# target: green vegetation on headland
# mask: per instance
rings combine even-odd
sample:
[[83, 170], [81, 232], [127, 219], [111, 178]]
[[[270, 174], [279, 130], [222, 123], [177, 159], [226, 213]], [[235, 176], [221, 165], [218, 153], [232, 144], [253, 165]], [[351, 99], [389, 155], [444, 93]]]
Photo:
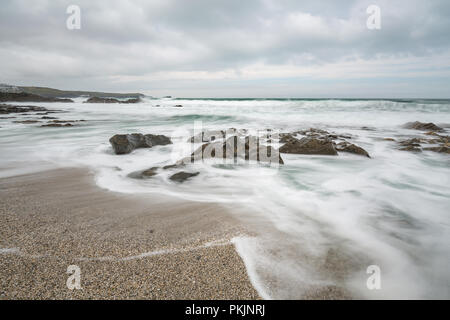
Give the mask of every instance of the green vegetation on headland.
[[60, 98], [62, 97], [67, 98], [71, 98], [83, 96], [95, 97], [104, 98], [136, 98], [134, 99], [140, 98], [145, 96], [140, 93], [112, 93], [89, 91], [83, 91], [61, 90], [52, 88], [42, 87], [29, 87], [23, 86], [21, 87], [17, 87], [21, 90], [26, 93], [34, 94], [39, 95], [44, 97], [55, 98]]
[[0, 102], [65, 102], [63, 103], [69, 102], [73, 102], [73, 100], [66, 98], [46, 97], [39, 95], [30, 93], [22, 92], [1, 92], [0, 90]]
[[85, 102], [92, 103], [139, 103], [144, 95], [139, 93], [111, 93], [87, 91], [68, 91], [43, 87], [19, 87], [6, 84], [0, 84], [0, 102], [9, 102], [7, 101], [16, 102], [74, 102], [69, 98], [82, 97], [86, 97], [90, 98]]

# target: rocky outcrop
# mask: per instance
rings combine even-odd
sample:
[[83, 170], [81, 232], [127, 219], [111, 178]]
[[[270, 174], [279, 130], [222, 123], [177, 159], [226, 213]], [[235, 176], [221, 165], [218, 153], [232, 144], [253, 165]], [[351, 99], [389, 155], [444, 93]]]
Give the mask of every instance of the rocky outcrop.
[[357, 145], [346, 142], [341, 142], [336, 145], [336, 150], [340, 152], [344, 152], [351, 153], [363, 156], [370, 158], [370, 156], [367, 151]]
[[295, 139], [290, 140], [279, 149], [280, 153], [297, 154], [320, 155], [336, 155], [338, 154], [332, 142], [332, 140], [328, 139], [319, 139], [312, 137], [305, 137], [299, 140]]
[[129, 154], [134, 150], [138, 148], [151, 148], [152, 146], [151, 140], [143, 135], [144, 134], [135, 133], [133, 134], [117, 134], [110, 138], [109, 142], [110, 142], [113, 148], [115, 153], [119, 155], [124, 154]]
[[279, 142], [282, 143], [295, 142], [297, 139], [293, 135], [288, 133], [283, 133], [285, 134], [280, 134], [280, 137]]
[[[400, 149], [398, 150], [415, 152], [430, 151], [449, 154], [450, 146], [450, 137], [437, 134], [430, 135], [429, 133], [425, 135], [432, 136], [432, 138], [414, 138], [400, 141], [398, 144]], [[424, 144], [434, 145], [436, 146], [423, 147]]]
[[38, 120], [24, 120], [22, 121], [13, 121], [13, 123], [29, 124], [33, 124], [41, 122]]
[[424, 131], [437, 131], [439, 132], [444, 130], [444, 129], [438, 126], [433, 123], [424, 123], [417, 121], [414, 122], [406, 123], [403, 127], [407, 129], [421, 130]]
[[225, 138], [237, 135], [237, 136], [244, 137], [248, 135], [248, 130], [244, 129], [229, 128], [225, 130], [206, 130], [199, 133], [195, 135], [188, 139], [188, 142], [195, 143], [200, 143], [211, 142], [216, 141], [220, 139], [225, 139]]
[[86, 103], [120, 103], [118, 99], [112, 98], [106, 98], [92, 97], [83, 102]]
[[140, 171], [133, 172], [129, 174], [128, 173], [128, 177], [135, 179], [147, 179], [156, 175], [159, 168], [160, 167], [152, 167], [152, 168]]
[[68, 123], [63, 124], [59, 123], [51, 123], [49, 124], [41, 125], [41, 127], [72, 127], [73, 125], [74, 124]]
[[45, 97], [38, 95], [29, 93], [21, 92], [17, 93], [7, 92], [0, 92], [0, 102], [5, 102], [9, 101], [14, 102], [59, 102], [64, 103], [73, 102], [73, 100], [69, 99], [61, 98]]
[[120, 103], [131, 104], [136, 103], [140, 103], [141, 101], [141, 99], [139, 98], [131, 98], [129, 99], [128, 99], [124, 101], [120, 101]]
[[443, 153], [450, 154], [450, 147], [446, 146], [441, 146], [437, 147], [428, 147], [423, 149], [423, 150], [436, 152], [439, 153]]
[[204, 159], [216, 158], [219, 159], [235, 159], [240, 158], [246, 160], [251, 160], [260, 162], [285, 164], [277, 150], [270, 146], [262, 145], [259, 142], [259, 137], [248, 136], [243, 139], [237, 136], [233, 136], [223, 141], [204, 144], [191, 154], [191, 156], [180, 161], [177, 163], [184, 163], [200, 161]]
[[145, 135], [138, 133], [134, 133], [132, 134], [117, 134], [110, 138], [110, 142], [113, 148], [115, 153], [119, 155], [122, 154], [129, 154], [134, 150], [138, 148], [150, 148], [157, 145], [166, 145], [172, 143], [168, 137], [161, 135], [155, 135], [149, 134]]
[[176, 182], [181, 183], [187, 180], [188, 179], [196, 176], [199, 175], [199, 172], [195, 172], [193, 173], [181, 171], [171, 176], [170, 177], [169, 179]]
[[170, 138], [166, 136], [162, 135], [159, 135], [148, 134], [144, 135], [149, 139], [153, 147], [154, 146], [161, 145], [165, 145], [172, 144], [172, 142]]
[[0, 114], [20, 113], [37, 112], [49, 111], [47, 109], [43, 107], [33, 106], [19, 106], [4, 104], [0, 104]]
[[138, 103], [142, 101], [138, 98], [131, 98], [127, 100], [119, 100], [115, 98], [111, 98], [95, 97], [91, 97], [84, 102], [85, 103], [125, 103], [123, 104]]

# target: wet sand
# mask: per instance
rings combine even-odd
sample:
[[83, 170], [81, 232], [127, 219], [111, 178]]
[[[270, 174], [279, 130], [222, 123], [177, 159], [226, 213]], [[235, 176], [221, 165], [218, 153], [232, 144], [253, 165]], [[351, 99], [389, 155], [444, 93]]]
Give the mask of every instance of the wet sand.
[[[60, 169], [38, 173], [0, 179], [0, 299], [258, 299], [258, 294], [249, 282], [244, 264], [229, 239], [246, 233], [239, 224], [219, 205], [180, 201], [172, 198], [152, 195], [139, 196], [119, 194], [100, 189], [93, 182], [93, 175], [82, 169]], [[68, 265], [78, 265], [81, 271], [81, 290], [69, 290], [65, 284], [68, 278], [67, 269]]]

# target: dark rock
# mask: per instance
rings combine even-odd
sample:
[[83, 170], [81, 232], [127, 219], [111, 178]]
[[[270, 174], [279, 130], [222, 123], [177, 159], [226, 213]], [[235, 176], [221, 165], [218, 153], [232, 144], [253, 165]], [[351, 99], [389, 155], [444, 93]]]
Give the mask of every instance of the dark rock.
[[141, 101], [141, 99], [139, 98], [130, 98], [130, 99], [123, 101], [119, 101], [120, 103], [131, 104], [136, 103], [140, 103]]
[[184, 164], [182, 163], [178, 163], [180, 164], [175, 164], [163, 166], [163, 169], [166, 170], [177, 168], [180, 168], [184, 166]]
[[56, 117], [44, 116], [42, 116], [41, 119], [49, 120], [56, 119], [58, 119]]
[[140, 98], [131, 98], [127, 100], [120, 100], [115, 98], [95, 97], [91, 97], [84, 102], [85, 103], [114, 103], [129, 104], [142, 102]]
[[424, 148], [423, 150], [436, 152], [439, 153], [445, 153], [450, 154], [450, 147], [444, 146], [441, 146], [437, 147], [432, 147]]
[[88, 99], [83, 103], [119, 103], [121, 102], [117, 99], [113, 98], [106, 98], [92, 97]]
[[367, 151], [360, 147], [354, 144], [349, 143], [345, 142], [341, 142], [343, 143], [338, 144], [336, 148], [337, 151], [341, 152], [345, 152], [352, 153], [368, 157], [369, 159], [370, 157], [370, 156]]
[[58, 123], [53, 123], [49, 124], [41, 125], [41, 127], [72, 127], [73, 125], [69, 123], [64, 124]]
[[246, 160], [250, 160], [269, 163], [275, 163], [284, 164], [282, 159], [277, 150], [270, 146], [260, 145], [258, 137], [248, 136], [242, 139], [237, 136], [233, 136], [224, 141], [204, 144], [192, 153], [190, 158], [186, 158], [178, 162], [179, 163], [193, 162], [210, 158], [235, 159], [240, 158]]
[[146, 134], [145, 137], [151, 142], [152, 146], [173, 144], [170, 138], [166, 136], [162, 135], [160, 135]]
[[138, 133], [132, 134], [117, 134], [110, 138], [110, 142], [116, 154], [126, 154], [130, 153], [137, 148], [151, 148], [152, 144], [150, 138]]
[[397, 141], [395, 139], [391, 138], [385, 138], [382, 140], [387, 141]]
[[151, 168], [146, 170], [133, 172], [129, 174], [128, 173], [128, 177], [135, 179], [146, 179], [151, 177], [157, 174], [157, 169], [158, 171], [159, 167], [153, 167]]
[[327, 155], [336, 155], [338, 154], [331, 140], [325, 139], [319, 139], [311, 137], [306, 137], [299, 140], [297, 139], [291, 140], [285, 144], [279, 149], [280, 153], [299, 154], [304, 154]]
[[443, 131], [444, 129], [432, 123], [422, 123], [417, 121], [415, 122], [406, 123], [404, 126], [404, 128], [409, 129], [421, 130], [428, 131]]
[[404, 146], [411, 146], [420, 147], [422, 142], [423, 143], [426, 141], [419, 138], [411, 138], [413, 139], [404, 140], [399, 142], [399, 145]]
[[33, 106], [19, 106], [4, 104], [0, 104], [0, 114], [20, 113], [37, 112], [43, 111], [47, 111], [47, 109], [43, 107]]
[[191, 173], [182, 171], [170, 176], [169, 180], [175, 181], [181, 183], [192, 177], [196, 176], [200, 173], [199, 172]]
[[421, 148], [414, 145], [408, 145], [408, 146], [401, 148], [398, 150], [405, 151], [416, 152], [420, 152], [422, 151]]
[[37, 120], [24, 120], [22, 121], [13, 121], [14, 123], [29, 124], [39, 123], [41, 121]]
[[285, 143], [292, 142], [297, 140], [299, 139], [296, 139], [293, 135], [289, 134], [284, 134], [281, 136], [280, 134], [280, 137], [279, 142], [281, 143]]

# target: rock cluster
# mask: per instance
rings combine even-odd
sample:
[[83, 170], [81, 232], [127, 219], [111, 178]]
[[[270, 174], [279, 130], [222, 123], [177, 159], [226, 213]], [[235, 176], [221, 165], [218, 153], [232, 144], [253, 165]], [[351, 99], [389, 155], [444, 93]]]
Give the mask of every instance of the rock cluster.
[[179, 163], [187, 163], [199, 161], [212, 158], [223, 159], [235, 159], [240, 158], [246, 160], [251, 160], [260, 162], [285, 164], [283, 160], [279, 154], [278, 150], [274, 149], [273, 147], [260, 144], [260, 140], [259, 137], [251, 136], [246, 136], [244, 139], [237, 136], [231, 136], [224, 141], [220, 141], [204, 144], [192, 153], [190, 157], [180, 160]]
[[132, 98], [125, 100], [121, 100], [114, 98], [105, 98], [95, 97], [91, 97], [84, 102], [85, 103], [121, 103], [123, 104], [138, 103], [142, 101], [138, 98]]
[[[351, 135], [329, 133], [328, 131], [314, 128], [310, 128], [309, 130], [305, 130], [288, 133], [281, 133], [279, 142], [285, 144], [279, 148], [280, 153], [300, 154], [311, 155], [330, 155], [334, 156], [338, 155], [338, 152], [346, 152], [364, 156], [370, 158], [370, 156], [366, 150], [352, 143], [345, 141], [345, 139], [352, 139]], [[306, 136], [299, 139], [295, 137], [301, 135]], [[343, 141], [336, 142], [336, 140], [341, 140]]]
[[403, 140], [398, 142], [399, 150], [405, 151], [416, 152], [418, 153], [424, 151], [431, 151], [439, 153], [443, 153], [450, 154], [450, 136], [446, 136], [435, 134], [433, 138], [414, 138]]
[[438, 126], [433, 123], [424, 123], [417, 121], [414, 122], [406, 123], [403, 127], [407, 129], [421, 130], [424, 131], [435, 131], [440, 132], [444, 129]]
[[309, 137], [298, 139], [292, 137], [287, 140], [287, 142], [279, 149], [280, 153], [298, 154], [319, 155], [338, 155], [338, 154], [332, 142], [332, 140], [328, 139], [321, 139]]
[[33, 106], [20, 106], [4, 104], [0, 104], [0, 114], [22, 113], [33, 112], [39, 112], [48, 111], [47, 109], [43, 107]]

